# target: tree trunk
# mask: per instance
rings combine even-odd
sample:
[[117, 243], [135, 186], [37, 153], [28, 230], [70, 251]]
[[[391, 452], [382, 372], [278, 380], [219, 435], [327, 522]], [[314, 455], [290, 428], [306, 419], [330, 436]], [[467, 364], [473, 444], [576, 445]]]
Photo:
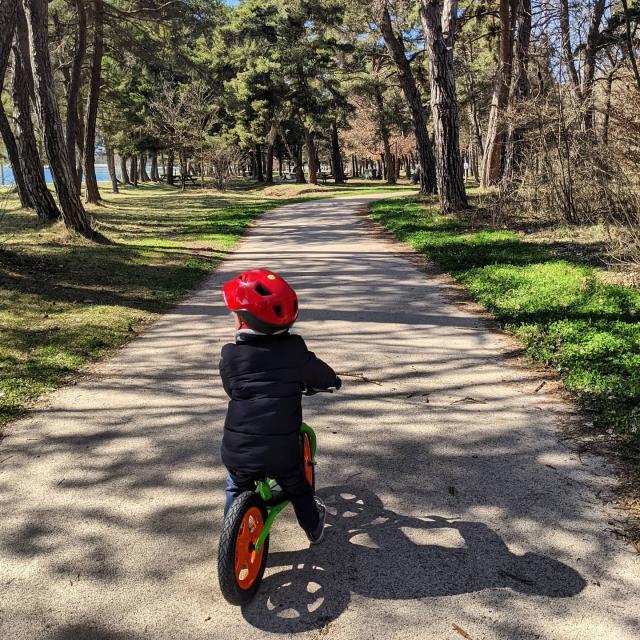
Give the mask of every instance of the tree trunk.
[[85, 122], [84, 155], [83, 167], [85, 176], [85, 203], [95, 203], [101, 199], [95, 173], [95, 146], [97, 115], [101, 77], [101, 69], [103, 53], [103, 36], [104, 6], [102, 0], [94, 0], [94, 37], [91, 72]]
[[84, 155], [84, 140], [85, 130], [84, 119], [82, 89], [81, 87], [78, 103], [78, 108], [77, 123], [78, 131], [76, 147], [77, 148], [76, 161], [76, 172], [79, 183], [82, 184]]
[[173, 149], [169, 149], [167, 153], [166, 181], [168, 185], [174, 185], [175, 181], [174, 172], [174, 166], [175, 154]]
[[140, 177], [142, 182], [150, 182], [150, 178], [146, 170], [147, 158], [146, 154], [140, 154]]
[[[13, 172], [14, 180], [22, 207], [33, 208], [33, 203], [27, 189], [21, 167], [20, 160], [20, 154], [16, 145], [16, 141], [2, 103], [0, 103], [0, 132]], [[8, 64], [16, 21], [16, 12], [17, 4], [16, 0], [0, 0], [0, 22], [3, 26], [0, 36], [0, 94], [3, 87], [5, 75]]]
[[0, 103], [0, 134], [2, 138], [13, 173], [15, 184], [22, 208], [33, 208], [34, 204], [31, 200], [25, 182], [21, 167], [20, 156], [11, 127], [3, 106]]
[[337, 122], [334, 120], [331, 126], [331, 143], [332, 161], [334, 180], [335, 184], [343, 184], [345, 181], [344, 171], [340, 146]]
[[[517, 25], [517, 34], [515, 40], [515, 61], [511, 86], [511, 96], [510, 101], [513, 109], [517, 109], [529, 95], [530, 84], [528, 76], [529, 50], [532, 22], [531, 0], [515, 0], [515, 4], [512, 8], [515, 12], [515, 21]], [[524, 132], [522, 127], [514, 125], [513, 118], [509, 123], [505, 169], [505, 174], [511, 178], [522, 173], [525, 152], [524, 145]]]
[[318, 183], [318, 168], [316, 156], [315, 134], [305, 126], [303, 127], [305, 144], [307, 154], [309, 173], [309, 183], [317, 185]]
[[[78, 126], [78, 109], [82, 67], [86, 52], [87, 26], [84, 0], [75, 0], [75, 6], [78, 18], [75, 47], [69, 78], [67, 97], [66, 130], [66, 144], [70, 165], [76, 173], [76, 147], [79, 133]], [[76, 174], [76, 188], [79, 194], [81, 190], [81, 177]]]
[[136, 154], [135, 154], [130, 157], [130, 161], [129, 176], [132, 184], [136, 187], [138, 186], [138, 158]]
[[609, 141], [609, 128], [611, 108], [611, 97], [612, 87], [615, 71], [613, 67], [607, 75], [605, 91], [605, 106], [603, 120], [602, 141], [604, 145], [608, 145]]
[[406, 54], [403, 41], [394, 33], [390, 15], [385, 3], [382, 10], [379, 21], [379, 27], [388, 50], [397, 67], [399, 82], [410, 111], [417, 144], [420, 164], [420, 173], [421, 193], [426, 194], [435, 192], [436, 188], [435, 162], [431, 143], [427, 130], [425, 112], [420, 94]]
[[179, 156], [180, 170], [180, 174], [181, 190], [184, 191], [186, 190], [186, 180], [188, 173], [188, 165], [186, 153], [185, 149], [180, 149], [178, 156]]
[[[484, 152], [484, 148], [478, 111], [477, 102], [477, 95], [473, 73], [467, 68], [464, 77], [465, 90], [467, 94], [468, 112], [470, 122], [471, 136], [475, 139], [475, 143], [481, 156]], [[474, 58], [472, 43], [467, 47], [463, 47], [462, 52], [468, 66], [470, 67]]]
[[113, 149], [110, 147], [106, 147], [107, 166], [110, 178], [112, 185], [112, 193], [119, 193], [118, 184], [115, 168], [115, 161]]
[[278, 176], [281, 180], [283, 177], [283, 159], [282, 154], [278, 154], [277, 158], [278, 164]]
[[481, 171], [481, 183], [483, 187], [497, 183], [502, 174], [506, 134], [505, 127], [505, 115], [508, 101], [511, 78], [512, 54], [512, 40], [510, 4], [509, 0], [500, 0], [500, 45], [499, 64], [497, 69], [486, 137], [486, 142]]
[[90, 221], [83, 207], [78, 194], [75, 189], [74, 174], [70, 166], [59, 112], [54, 93], [54, 85], [48, 50], [48, 7], [47, 0], [21, 0], [28, 26], [30, 61], [34, 80], [35, 98], [39, 120], [44, 134], [44, 141], [63, 218], [66, 227], [89, 238], [97, 239], [97, 235], [91, 228]]
[[266, 171], [265, 183], [269, 184], [273, 184], [273, 167], [274, 151], [274, 147], [273, 142], [267, 142], [266, 165], [265, 169]]
[[456, 96], [453, 57], [455, 25], [457, 6], [456, 0], [420, 0], [422, 25], [425, 33], [429, 62], [431, 103], [434, 132], [437, 186], [442, 210], [446, 214], [460, 210], [468, 207], [464, 184], [463, 168], [459, 147], [458, 105]]
[[129, 185], [131, 184], [130, 176], [129, 176], [127, 168], [127, 156], [123, 155], [120, 155], [120, 168], [122, 180], [123, 183]]
[[564, 61], [568, 71], [568, 74], [577, 97], [581, 99], [580, 82], [576, 67], [573, 49], [570, 36], [570, 26], [569, 7], [568, 0], [560, 0], [559, 6], [560, 12], [560, 19], [559, 23], [561, 35], [561, 44], [563, 53]]
[[150, 177], [151, 181], [155, 182], [159, 182], [158, 161], [156, 152], [152, 152], [151, 156]]
[[388, 124], [385, 116], [382, 92], [378, 84], [376, 84], [373, 91], [373, 95], [376, 108], [376, 115], [378, 122], [378, 131], [383, 144], [383, 154], [386, 178], [389, 184], [396, 184], [396, 177], [389, 138], [390, 136]]
[[628, 52], [628, 58], [635, 80], [638, 91], [640, 91], [640, 72], [636, 60], [636, 48], [634, 45], [635, 29], [632, 33], [632, 17], [629, 8], [628, 0], [621, 0], [621, 2], [625, 16], [625, 36]]
[[255, 174], [257, 181], [261, 183], [264, 182], [263, 168], [262, 157], [262, 149], [260, 144], [255, 144]]
[[605, 0], [595, 0], [592, 16], [589, 29], [587, 36], [584, 54], [583, 79], [581, 90], [581, 95], [584, 107], [583, 127], [586, 132], [593, 134], [594, 126], [594, 112], [593, 91], [596, 66], [596, 58], [600, 41], [600, 28], [605, 9]]
[[303, 162], [302, 145], [298, 144], [296, 147], [295, 164], [296, 184], [305, 184], [307, 181], [304, 174], [303, 166]]
[[13, 75], [11, 87], [11, 95], [14, 108], [14, 118], [15, 138], [20, 160], [20, 168], [25, 184], [29, 199], [39, 218], [46, 223], [60, 219], [60, 212], [46, 184], [43, 168], [39, 156], [37, 143], [33, 129], [28, 88], [28, 83], [22, 62], [22, 57], [17, 46], [13, 50], [14, 56]]

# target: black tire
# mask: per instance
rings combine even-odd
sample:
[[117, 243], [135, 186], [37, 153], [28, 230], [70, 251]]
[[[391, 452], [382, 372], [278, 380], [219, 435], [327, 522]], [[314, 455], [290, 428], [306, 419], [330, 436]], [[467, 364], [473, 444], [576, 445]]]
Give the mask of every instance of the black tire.
[[311, 475], [312, 482], [310, 483], [315, 493], [315, 463], [308, 464], [307, 460], [304, 458], [305, 442], [308, 446], [310, 452], [311, 450], [311, 441], [308, 434], [303, 432], [302, 435], [302, 440], [303, 462], [305, 473], [308, 467]]
[[269, 546], [269, 537], [264, 541], [262, 559], [256, 579], [249, 588], [242, 588], [238, 583], [235, 573], [236, 543], [242, 522], [246, 512], [253, 507], [258, 507], [265, 522], [268, 514], [266, 506], [261, 497], [255, 492], [248, 491], [243, 493], [235, 499], [225, 518], [218, 551], [218, 574], [220, 589], [226, 601], [234, 605], [242, 605], [248, 603], [255, 595], [260, 586], [266, 565]]

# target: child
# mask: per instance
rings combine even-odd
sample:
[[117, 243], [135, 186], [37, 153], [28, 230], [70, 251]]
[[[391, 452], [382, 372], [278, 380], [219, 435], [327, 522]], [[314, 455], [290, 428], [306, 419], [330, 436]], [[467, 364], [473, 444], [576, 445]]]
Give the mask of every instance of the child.
[[321, 499], [315, 495], [305, 477], [301, 449], [300, 429], [302, 421], [301, 395], [304, 388], [340, 388], [341, 382], [334, 370], [308, 350], [302, 337], [288, 333], [298, 315], [298, 303], [296, 293], [282, 277], [264, 268], [243, 272], [224, 285], [223, 294], [226, 305], [233, 312], [236, 330], [235, 343], [224, 345], [221, 352], [220, 373], [225, 391], [230, 398], [224, 428], [221, 459], [229, 471], [226, 490], [225, 515], [236, 497], [246, 490], [255, 490], [255, 480], [265, 477], [274, 478], [292, 502], [298, 521], [312, 544], [319, 544], [323, 538], [326, 509]]

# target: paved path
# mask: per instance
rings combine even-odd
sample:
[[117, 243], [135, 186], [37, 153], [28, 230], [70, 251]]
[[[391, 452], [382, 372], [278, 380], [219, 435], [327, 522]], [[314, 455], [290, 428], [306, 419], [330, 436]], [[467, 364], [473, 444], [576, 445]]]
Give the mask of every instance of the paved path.
[[[445, 280], [423, 275], [387, 241], [374, 237], [353, 211], [367, 199], [312, 201], [265, 214], [235, 252], [202, 289], [80, 383], [51, 394], [46, 407], [13, 425], [0, 447], [0, 639], [111, 640], [257, 639], [300, 633], [298, 637], [432, 639], [635, 639], [639, 638], [640, 559], [607, 531], [609, 515], [595, 495], [614, 486], [600, 461], [581, 461], [558, 441], [556, 423], [567, 409], [532, 376], [508, 362], [505, 339], [485, 327], [467, 308], [447, 301]], [[306, 416], [320, 436], [319, 485], [332, 513], [325, 545], [309, 550], [288, 509], [273, 531], [269, 569], [260, 595], [245, 611], [228, 606], [218, 593], [215, 558], [222, 513], [223, 472], [218, 454], [225, 400], [216, 373], [218, 351], [231, 334], [230, 320], [216, 291], [233, 272], [260, 264], [283, 272], [299, 291], [303, 311], [299, 326], [311, 347], [345, 374], [344, 393], [307, 399]]]

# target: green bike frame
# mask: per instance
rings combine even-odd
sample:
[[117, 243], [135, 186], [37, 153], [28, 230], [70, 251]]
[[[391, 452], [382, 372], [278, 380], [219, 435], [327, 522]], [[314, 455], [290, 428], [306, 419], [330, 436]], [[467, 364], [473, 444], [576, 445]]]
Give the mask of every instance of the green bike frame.
[[[290, 503], [286, 500], [268, 508], [268, 515], [261, 533], [255, 545], [256, 552], [260, 550], [269, 534], [274, 521], [278, 514]], [[257, 489], [263, 500], [267, 503], [273, 499], [273, 489], [277, 483], [272, 478], [257, 482]], [[308, 435], [310, 440], [312, 456], [312, 462], [315, 462], [315, 456], [317, 443], [315, 433], [309, 425], [303, 422], [301, 426], [301, 433]]]

